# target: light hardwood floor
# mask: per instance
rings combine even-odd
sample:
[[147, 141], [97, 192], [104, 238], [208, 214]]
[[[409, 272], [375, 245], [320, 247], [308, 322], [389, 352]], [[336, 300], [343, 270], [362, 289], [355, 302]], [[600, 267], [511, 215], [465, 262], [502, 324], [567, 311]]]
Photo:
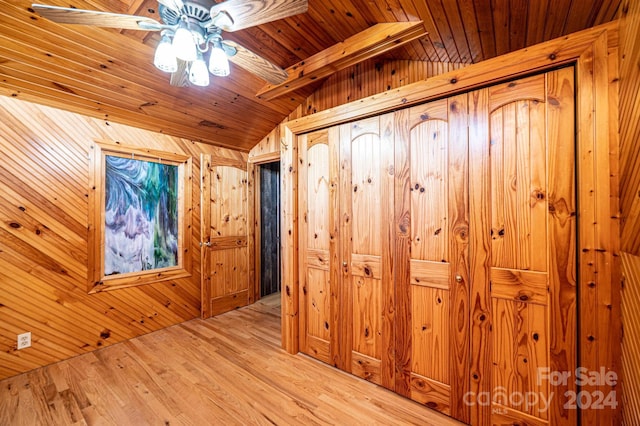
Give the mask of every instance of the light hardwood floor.
[[0, 425], [66, 425], [70, 424], [131, 425], [242, 425], [265, 424], [291, 425], [322, 424], [351, 425], [400, 425], [404, 424], [435, 425], [459, 424], [451, 419], [384, 389], [302, 355], [289, 355], [280, 348], [280, 316], [279, 295], [272, 295], [251, 306], [206, 320], [196, 319], [5, 380], [0, 382]]

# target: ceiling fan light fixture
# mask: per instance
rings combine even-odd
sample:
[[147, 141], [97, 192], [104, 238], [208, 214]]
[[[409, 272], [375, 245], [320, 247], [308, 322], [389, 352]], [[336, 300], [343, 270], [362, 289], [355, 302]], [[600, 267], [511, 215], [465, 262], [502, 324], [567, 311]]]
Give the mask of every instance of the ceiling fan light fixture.
[[215, 76], [224, 77], [228, 76], [230, 73], [229, 62], [226, 53], [222, 47], [220, 42], [216, 41], [212, 47], [209, 60], [209, 72]]
[[[79, 24], [127, 30], [160, 31], [161, 39], [156, 48], [153, 59], [154, 66], [160, 70], [171, 74], [170, 82], [172, 86], [185, 86], [185, 70], [187, 80], [199, 85], [207, 85], [211, 74], [224, 77], [230, 75], [229, 58], [237, 65], [273, 84], [279, 83], [289, 75], [286, 71], [233, 41], [223, 42], [222, 32], [241, 30], [307, 12], [307, 0], [155, 0], [159, 3], [158, 10], [160, 21], [144, 16], [39, 4], [32, 4], [30, 11], [50, 20], [62, 24]], [[211, 48], [208, 64], [203, 58]]]
[[200, 86], [208, 86], [210, 81], [206, 63], [203, 58], [201, 53], [197, 52], [197, 59], [191, 63], [189, 74], [189, 80], [193, 85]]
[[174, 35], [173, 43], [172, 43], [174, 52], [177, 58], [186, 61], [195, 61], [197, 58], [197, 47], [192, 33], [187, 22], [182, 21], [179, 26]]
[[177, 71], [177, 60], [172, 43], [166, 31], [163, 31], [161, 40], [156, 49], [154, 57], [154, 65], [163, 72], [172, 73]]

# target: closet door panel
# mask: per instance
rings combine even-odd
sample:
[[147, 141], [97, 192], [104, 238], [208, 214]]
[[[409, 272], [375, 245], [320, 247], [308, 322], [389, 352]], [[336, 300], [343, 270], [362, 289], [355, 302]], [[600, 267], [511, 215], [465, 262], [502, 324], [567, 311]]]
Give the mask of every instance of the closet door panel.
[[[559, 355], [552, 346], [552, 327], [559, 326], [575, 340], [575, 311], [565, 310], [562, 317], [552, 314], [558, 307], [554, 296], [562, 286], [560, 280], [552, 271], [561, 255], [564, 270], [559, 275], [565, 279], [574, 279], [575, 263], [566, 260], [566, 254], [554, 253], [553, 242], [560, 236], [552, 224], [561, 220], [564, 244], [570, 244], [571, 233], [575, 238], [575, 198], [573, 192], [574, 139], [572, 130], [560, 139], [557, 127], [548, 124], [556, 122], [569, 129], [574, 127], [572, 89], [558, 96], [549, 94], [547, 80], [560, 75], [572, 87], [572, 69], [564, 69], [489, 88], [490, 126], [491, 271], [492, 347], [492, 422], [500, 424], [518, 419], [544, 425], [550, 418], [551, 404], [563, 404], [566, 386], [555, 388], [539, 373], [543, 371], [575, 371], [575, 349], [565, 347], [561, 365], [554, 366], [553, 357]], [[575, 290], [565, 289], [563, 304], [575, 305]]]
[[381, 180], [380, 176], [381, 164], [377, 120], [371, 120], [371, 123], [358, 123], [348, 126], [361, 131], [367, 129], [373, 133], [352, 134], [351, 147], [351, 155], [358, 160], [353, 162], [351, 168], [351, 177], [352, 191], [351, 195], [351, 268], [353, 312], [353, 351], [371, 358], [381, 359], [381, 285], [381, 274], [373, 275], [373, 269], [380, 270], [381, 262], [381, 207], [380, 192]]
[[344, 355], [346, 365], [350, 365], [350, 372], [373, 382], [393, 389], [393, 350], [392, 317], [394, 306], [394, 287], [391, 275], [391, 239], [393, 183], [393, 116], [389, 114], [340, 126], [341, 202], [341, 245], [343, 252], [343, 309], [345, 322], [342, 327], [346, 351]]
[[[492, 239], [491, 254], [491, 288], [493, 321], [492, 348], [493, 366], [492, 370], [493, 420], [504, 421], [503, 416], [531, 416], [546, 421], [548, 413], [542, 409], [540, 400], [549, 398], [548, 385], [539, 382], [537, 375], [538, 368], [549, 365], [548, 334], [548, 277], [546, 273], [547, 239], [546, 221], [533, 228], [532, 213], [541, 203], [544, 209], [546, 189], [546, 138], [535, 130], [545, 127], [545, 117], [538, 114], [530, 115], [532, 106], [545, 105], [544, 74], [526, 79], [489, 88], [490, 117], [491, 206], [492, 212], [491, 235]], [[538, 262], [539, 279], [531, 275], [533, 252], [543, 253], [544, 262]], [[532, 185], [532, 169], [543, 180], [537, 188]], [[545, 154], [532, 156], [531, 140]], [[535, 395], [538, 403], [534, 404], [524, 398], [525, 395]], [[533, 194], [544, 194], [539, 199]]]
[[[410, 267], [411, 285], [410, 289], [411, 305], [411, 398], [420, 402], [434, 407], [446, 414], [450, 413], [449, 347], [450, 337], [448, 326], [450, 268], [448, 248], [448, 166], [449, 132], [447, 99], [410, 109], [410, 185], [411, 197], [410, 222], [411, 236]], [[434, 274], [438, 269], [445, 274]], [[433, 400], [429, 394], [435, 394]]]
[[301, 288], [300, 319], [300, 346], [302, 351], [327, 363], [331, 363], [331, 337], [335, 332], [331, 314], [332, 304], [331, 296], [332, 284], [330, 277], [331, 271], [331, 220], [332, 214], [330, 210], [332, 193], [331, 189], [329, 137], [328, 131], [324, 130], [300, 137], [300, 157], [305, 167], [300, 167], [299, 185], [300, 229], [300, 284]]
[[408, 318], [397, 319], [410, 322], [410, 336], [406, 340], [411, 348], [405, 374], [409, 375], [411, 398], [462, 420], [468, 419], [468, 408], [462, 402], [462, 397], [469, 389], [469, 356], [468, 221], [468, 161], [467, 94], [410, 108], [408, 114], [409, 162], [410, 222], [409, 297], [411, 310]]

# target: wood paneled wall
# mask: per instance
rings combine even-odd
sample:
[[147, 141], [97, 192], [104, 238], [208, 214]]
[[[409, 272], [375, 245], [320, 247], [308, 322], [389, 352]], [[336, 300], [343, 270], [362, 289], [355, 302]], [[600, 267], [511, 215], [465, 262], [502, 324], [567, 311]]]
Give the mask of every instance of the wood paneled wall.
[[620, 120], [620, 186], [622, 222], [622, 272], [625, 279], [621, 297], [623, 331], [622, 352], [622, 414], [624, 425], [640, 425], [640, 350], [638, 344], [640, 338], [640, 256], [640, 171], [640, 0], [627, 0], [622, 3], [620, 22], [619, 114]]
[[640, 122], [638, 118], [640, 114], [640, 0], [626, 0], [623, 4], [620, 22], [620, 106], [619, 110], [620, 118], [620, 142], [621, 208], [623, 217], [622, 238], [622, 250], [635, 255], [640, 255]]
[[469, 64], [457, 63], [429, 62], [402, 60], [382, 60], [371, 59], [336, 73], [332, 76], [290, 115], [289, 119], [298, 118], [354, 101], [358, 100], [431, 77], [462, 68]]
[[[246, 162], [246, 154], [75, 114], [6, 97], [0, 97], [0, 379], [191, 319], [200, 315], [200, 200], [199, 194], [200, 154], [204, 153]], [[87, 295], [87, 233], [89, 166], [89, 149], [96, 139], [192, 156], [192, 238], [193, 274], [188, 278]], [[16, 351], [16, 335], [28, 331], [32, 332], [32, 347]]]
[[622, 380], [623, 390], [621, 403], [623, 421], [625, 425], [640, 425], [640, 368], [640, 313], [639, 307], [640, 293], [640, 257], [622, 252], [622, 266], [625, 278], [625, 286], [622, 292], [622, 301], [621, 306], [624, 328], [624, 335], [622, 345], [622, 365], [623, 375]]
[[258, 163], [272, 161], [276, 161], [279, 157], [282, 146], [281, 144], [279, 126], [272, 130], [272, 131], [249, 151], [248, 158], [250, 163]]

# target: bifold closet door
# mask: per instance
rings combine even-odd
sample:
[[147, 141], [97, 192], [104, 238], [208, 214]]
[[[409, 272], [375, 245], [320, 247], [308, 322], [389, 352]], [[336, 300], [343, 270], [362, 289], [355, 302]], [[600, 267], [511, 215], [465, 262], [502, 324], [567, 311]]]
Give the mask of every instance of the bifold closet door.
[[301, 300], [300, 305], [300, 344], [303, 352], [373, 382], [390, 388], [394, 387], [393, 323], [394, 297], [391, 256], [393, 240], [393, 146], [394, 140], [393, 113], [314, 132], [300, 137], [299, 206], [300, 217], [299, 238]]
[[[300, 297], [299, 301], [300, 341], [300, 350], [305, 353], [327, 363], [342, 367], [342, 363], [337, 355], [338, 322], [338, 308], [336, 295], [339, 290], [338, 284], [337, 255], [337, 196], [338, 192], [337, 157], [338, 128], [320, 130], [313, 133], [299, 136], [299, 149], [300, 161], [298, 186], [299, 220], [299, 273]], [[329, 138], [330, 131], [334, 136]]]
[[[491, 424], [510, 424], [523, 421], [530, 424], [576, 424], [577, 409], [567, 406], [576, 390], [576, 240], [574, 76], [574, 68], [566, 68], [484, 89], [488, 105], [489, 157], [473, 159], [486, 165], [490, 173], [488, 189], [484, 195], [490, 202], [490, 224], [484, 232], [490, 232], [489, 279], [491, 321], [490, 344], [491, 373], [482, 373], [490, 381], [491, 401]], [[549, 380], [559, 375], [570, 374], [567, 380]], [[472, 135], [472, 144], [486, 143]], [[479, 396], [468, 400], [480, 405]]]
[[468, 240], [469, 235], [467, 95], [463, 94], [396, 112], [396, 222], [395, 279], [397, 303], [395, 344], [397, 368], [396, 391], [442, 412], [467, 421], [469, 409], [460, 402], [469, 388], [469, 331]]
[[394, 156], [394, 117], [392, 113], [339, 126], [340, 152], [339, 240], [341, 249], [339, 254], [341, 276], [339, 299], [341, 324], [340, 355], [344, 362], [347, 371], [388, 388], [394, 389], [394, 360], [393, 317], [395, 305], [392, 271]]

